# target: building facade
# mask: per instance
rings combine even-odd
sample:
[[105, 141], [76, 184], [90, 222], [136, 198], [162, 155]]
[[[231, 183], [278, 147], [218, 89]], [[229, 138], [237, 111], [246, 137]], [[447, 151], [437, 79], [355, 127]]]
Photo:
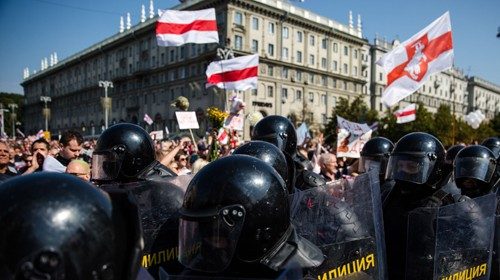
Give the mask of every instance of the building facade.
[[468, 79], [467, 89], [468, 93], [468, 111], [474, 111], [478, 109], [483, 112], [487, 119], [491, 119], [500, 112], [500, 86], [487, 81], [478, 77], [473, 76]]
[[[226, 1], [187, 1], [173, 8], [181, 10], [194, 10], [215, 7], [221, 45], [211, 44], [199, 45], [189, 44], [179, 47], [157, 47], [154, 28], [157, 17], [145, 21], [92, 46], [54, 65], [26, 78], [22, 84], [26, 98], [25, 121], [27, 132], [32, 133], [44, 127], [40, 96], [51, 96], [49, 128], [55, 134], [67, 129], [78, 129], [87, 135], [100, 133], [104, 124], [104, 111], [100, 103], [105, 91], [97, 85], [100, 80], [112, 81], [114, 86], [108, 90], [108, 96], [113, 100], [109, 116], [110, 124], [124, 121], [144, 125], [143, 116], [147, 113], [156, 122], [147, 129], [156, 130], [167, 126], [171, 132], [177, 129], [175, 109], [169, 104], [180, 95], [187, 97], [191, 103], [190, 110], [196, 111], [200, 125], [198, 136], [202, 136], [207, 128], [205, 109], [209, 106], [227, 107], [228, 97], [238, 93], [247, 105], [245, 115], [258, 111], [264, 115], [275, 114], [287, 116], [299, 122], [305, 119], [317, 128], [325, 124], [330, 116], [338, 98], [343, 97], [350, 99], [360, 94], [366, 94], [369, 78], [367, 68], [369, 44], [362, 36], [360, 19], [355, 27], [351, 14], [348, 26], [294, 6], [287, 2], [271, 0], [242, 1], [230, 0]], [[231, 48], [236, 56], [258, 53], [260, 58], [258, 90], [235, 93], [227, 92], [214, 88], [205, 89], [205, 70], [208, 63], [217, 59], [217, 48]], [[248, 137], [250, 128], [246, 120], [244, 135]]]
[[[53, 135], [68, 129], [78, 129], [85, 135], [96, 135], [102, 132], [105, 122], [103, 106], [104, 89], [98, 86], [99, 81], [111, 81], [114, 87], [107, 90], [112, 101], [108, 117], [110, 125], [120, 122], [136, 123], [150, 130], [162, 130], [166, 127], [172, 132], [178, 131], [174, 107], [169, 105], [180, 95], [190, 99], [190, 110], [196, 112], [200, 126], [195, 132], [198, 137], [204, 136], [209, 126], [205, 109], [212, 105], [226, 110], [231, 96], [238, 95], [246, 104], [244, 117], [259, 111], [263, 115], [277, 114], [290, 117], [297, 125], [306, 120], [312, 130], [317, 130], [327, 123], [339, 98], [353, 99], [361, 95], [369, 106], [383, 114], [386, 110], [379, 100], [386, 84], [386, 75], [375, 62], [398, 43], [376, 38], [373, 45], [363, 38], [360, 15], [355, 21], [351, 13], [346, 25], [297, 7], [288, 2], [273, 0], [193, 0], [181, 3], [172, 9], [193, 10], [215, 7], [221, 44], [186, 45], [178, 47], [158, 47], [156, 41], [155, 30], [156, 16], [130, 27], [74, 55], [31, 75], [26, 75], [22, 84], [25, 96], [25, 109], [24, 120], [26, 133], [33, 134], [45, 126], [41, 97], [51, 97], [48, 126]], [[475, 107], [489, 110], [488, 117], [498, 111], [499, 87], [475, 77], [469, 80], [456, 68], [433, 76], [420, 90], [400, 103], [400, 108], [411, 102], [421, 101], [432, 113], [442, 104], [450, 104], [456, 116], [462, 116]], [[258, 53], [260, 62], [258, 89], [241, 92], [228, 92], [215, 88], [205, 88], [205, 69], [210, 62], [220, 59], [220, 50], [230, 50], [236, 56]], [[243, 139], [249, 139], [251, 123], [245, 117]], [[155, 121], [149, 126], [142, 120], [146, 113]], [[474, 84], [468, 91], [467, 82]]]

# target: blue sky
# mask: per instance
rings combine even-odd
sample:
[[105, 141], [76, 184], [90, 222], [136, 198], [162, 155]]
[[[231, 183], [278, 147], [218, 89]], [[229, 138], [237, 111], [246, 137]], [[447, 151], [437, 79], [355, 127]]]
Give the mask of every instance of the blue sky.
[[[148, 13], [149, 0], [0, 0], [0, 92], [9, 92], [22, 93], [22, 88], [19, 84], [22, 80], [23, 69], [28, 66], [30, 71], [39, 70], [41, 58], [50, 58], [50, 53], [57, 52], [59, 61], [96, 43], [118, 32], [120, 16], [130, 12], [133, 26], [139, 22], [141, 5], [145, 5]], [[304, 2], [292, 1], [296, 5], [348, 25], [348, 14], [351, 9], [356, 23], [357, 14], [361, 14], [364, 35], [372, 43], [376, 34], [391, 41], [395, 38], [404, 41], [423, 28], [446, 11], [450, 11], [455, 52], [455, 65], [463, 70], [465, 74], [475, 75], [500, 85], [500, 39], [496, 37], [497, 29], [500, 25], [500, 0], [420, 0], [416, 1], [396, 0], [379, 1], [375, 0], [305, 0]], [[155, 10], [159, 8], [164, 9], [177, 5], [180, 1], [168, 0], [154, 0]]]

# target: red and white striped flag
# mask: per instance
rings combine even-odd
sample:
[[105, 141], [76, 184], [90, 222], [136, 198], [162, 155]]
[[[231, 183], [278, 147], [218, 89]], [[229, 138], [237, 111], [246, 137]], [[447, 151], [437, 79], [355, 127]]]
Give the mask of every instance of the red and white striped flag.
[[156, 30], [157, 44], [160, 46], [179, 46], [188, 43], [204, 44], [205, 43], [219, 43], [219, 39], [215, 11], [214, 7], [209, 9], [190, 11], [165, 10], [161, 15], [156, 24]]
[[225, 128], [220, 128], [218, 132], [218, 134], [217, 139], [219, 143], [223, 145], [227, 144], [229, 140], [229, 136]]
[[413, 103], [409, 105], [402, 109], [400, 109], [394, 112], [395, 117], [396, 115], [397, 120], [396, 122], [400, 124], [410, 122], [416, 120], [416, 104]]
[[209, 64], [206, 71], [207, 81], [207, 87], [216, 86], [222, 89], [233, 90], [238, 90], [257, 89], [259, 56], [256, 54], [252, 55], [243, 56], [231, 59], [215, 61]]
[[149, 125], [153, 124], [153, 121], [148, 114], [145, 114], [143, 119], [144, 119], [145, 122]]
[[449, 12], [446, 13], [409, 39], [396, 47], [376, 62], [381, 66], [387, 74], [387, 85], [382, 96], [382, 102], [388, 106], [392, 106], [417, 90], [427, 81], [430, 75], [450, 68], [453, 64], [453, 48], [451, 26]]

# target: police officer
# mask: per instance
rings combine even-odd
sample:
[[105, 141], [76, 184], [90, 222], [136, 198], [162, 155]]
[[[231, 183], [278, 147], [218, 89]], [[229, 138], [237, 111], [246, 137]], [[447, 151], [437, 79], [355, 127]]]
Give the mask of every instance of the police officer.
[[290, 193], [293, 192], [294, 173], [294, 169], [289, 167], [287, 164], [286, 158], [282, 151], [272, 144], [264, 141], [254, 140], [242, 145], [234, 150], [233, 155], [240, 154], [252, 156], [259, 159], [263, 161], [274, 168], [286, 183], [287, 189]]
[[386, 170], [389, 157], [395, 145], [389, 139], [382, 137], [374, 137], [367, 141], [363, 147], [360, 153], [359, 170], [361, 172], [366, 172], [374, 169], [378, 170], [380, 182], [380, 190], [382, 201], [384, 201], [394, 184], [394, 180], [386, 180], [385, 175]]
[[456, 156], [454, 164], [454, 177], [456, 185], [460, 189], [462, 194], [471, 198], [475, 198], [492, 192], [494, 175], [496, 166], [496, 158], [491, 150], [483, 146], [478, 145], [474, 145], [463, 148]]
[[295, 170], [295, 187], [300, 190], [321, 186], [324, 186], [326, 182], [321, 176], [311, 171], [305, 169], [305, 165], [301, 159], [297, 156], [297, 138], [294, 125], [286, 117], [275, 115], [270, 115], [259, 121], [255, 126], [252, 132], [251, 140], [262, 140], [273, 144], [279, 148], [284, 153], [287, 158], [288, 165], [293, 167]]
[[103, 132], [98, 139], [92, 158], [92, 179], [97, 183], [116, 182], [123, 183], [134, 182], [148, 179], [161, 178], [175, 176], [174, 172], [158, 162], [155, 158], [155, 148], [152, 139], [146, 131], [137, 125], [126, 123], [121, 123], [112, 126]]
[[421, 132], [415, 132], [403, 136], [396, 144], [390, 156], [386, 176], [395, 180], [394, 186], [387, 198], [383, 210], [385, 235], [387, 254], [388, 273], [390, 279], [405, 279], [405, 274], [407, 230], [408, 213], [414, 209], [425, 205], [427, 199], [433, 195], [439, 187], [444, 175], [442, 169], [445, 156], [445, 149], [439, 140], [430, 134]]
[[481, 145], [486, 147], [490, 149], [492, 151], [496, 158], [500, 157], [500, 138], [498, 137], [489, 137], [482, 141]]
[[155, 149], [152, 139], [146, 131], [137, 125], [126, 123], [121, 123], [112, 126], [103, 132], [98, 139], [92, 158], [92, 179], [105, 191], [119, 189], [130, 192], [138, 202], [145, 244], [144, 255], [141, 260], [142, 267], [146, 268], [154, 277], [159, 278], [160, 267], [167, 273], [177, 273], [183, 269], [174, 256], [167, 258], [167, 252], [170, 257], [172, 252], [177, 252], [178, 218], [178, 210], [181, 206], [185, 187], [173, 183], [176, 174], [155, 159]]
[[260, 160], [246, 155], [232, 155], [210, 163], [198, 172], [188, 186], [181, 211], [179, 234], [179, 258], [181, 263], [189, 269], [187, 275], [200, 274], [214, 277], [255, 278], [276, 278], [290, 263], [297, 264], [303, 268], [318, 266], [324, 261], [321, 251], [311, 243], [298, 235], [290, 222], [288, 195], [283, 179], [272, 167]]
[[107, 195], [86, 182], [73, 176], [57, 173], [36, 173], [12, 179], [0, 185], [0, 223], [2, 227], [0, 234], [0, 279], [135, 279], [139, 266], [139, 259], [142, 248], [142, 239], [138, 217], [137, 207], [129, 197], [118, 194]]

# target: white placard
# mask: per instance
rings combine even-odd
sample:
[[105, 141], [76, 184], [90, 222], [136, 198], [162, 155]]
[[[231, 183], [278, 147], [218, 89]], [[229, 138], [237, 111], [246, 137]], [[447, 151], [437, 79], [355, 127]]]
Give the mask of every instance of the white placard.
[[187, 112], [183, 112], [177, 111], [179, 112], [175, 112], [179, 127], [179, 129], [199, 129], [199, 125], [197, 120], [196, 113], [193, 111]]

